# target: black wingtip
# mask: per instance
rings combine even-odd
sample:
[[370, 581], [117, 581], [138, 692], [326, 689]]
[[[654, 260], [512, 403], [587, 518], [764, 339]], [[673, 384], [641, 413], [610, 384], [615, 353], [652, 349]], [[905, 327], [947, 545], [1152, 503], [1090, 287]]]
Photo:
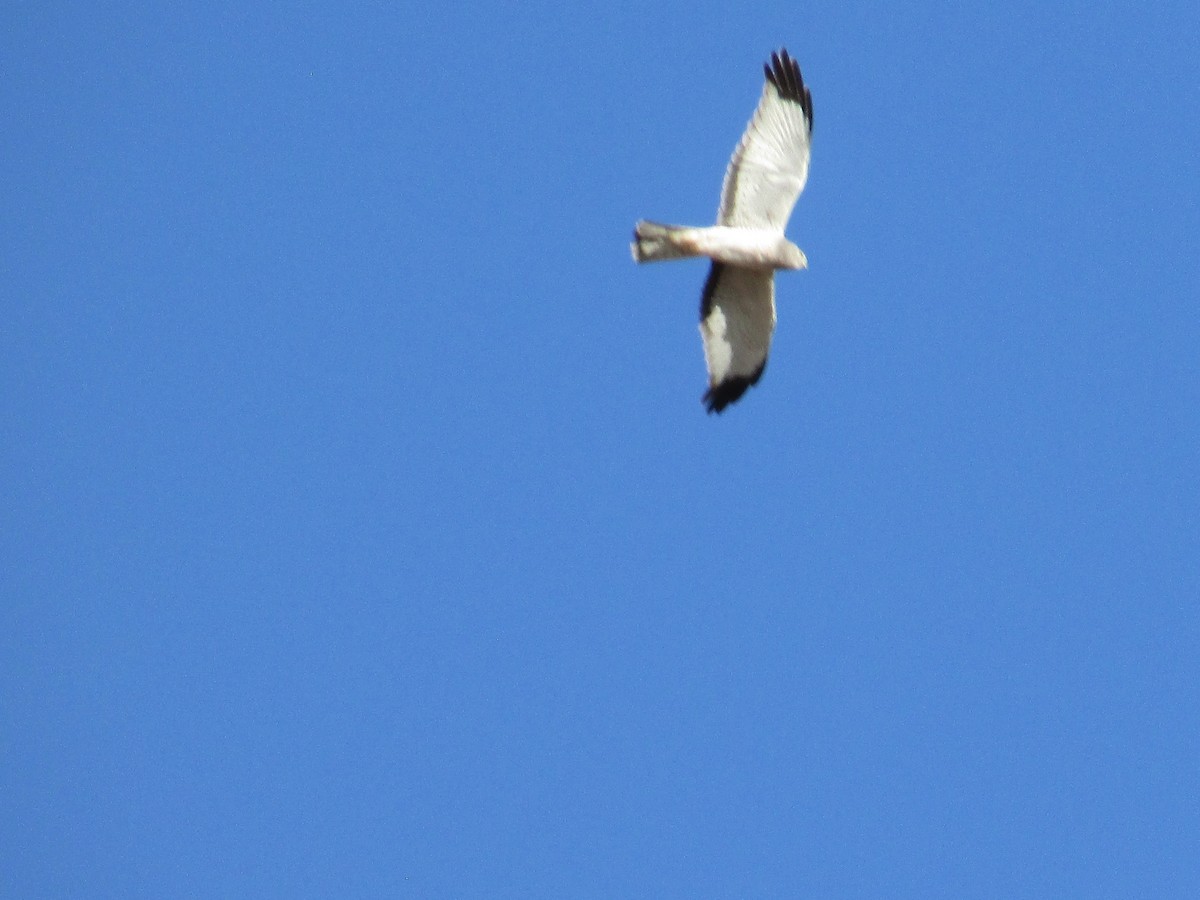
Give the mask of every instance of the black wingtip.
[[765, 369], [765, 361], [751, 376], [739, 376], [729, 377], [720, 383], [711, 386], [703, 396], [702, 401], [705, 405], [707, 413], [722, 413], [726, 407], [740, 399], [748, 389], [759, 381]]
[[812, 128], [813, 114], [811, 93], [804, 83], [798, 63], [789, 54], [785, 47], [776, 52], [772, 52], [769, 64], [764, 64], [764, 71], [767, 79], [776, 89], [782, 99], [798, 103], [805, 114], [810, 132]]

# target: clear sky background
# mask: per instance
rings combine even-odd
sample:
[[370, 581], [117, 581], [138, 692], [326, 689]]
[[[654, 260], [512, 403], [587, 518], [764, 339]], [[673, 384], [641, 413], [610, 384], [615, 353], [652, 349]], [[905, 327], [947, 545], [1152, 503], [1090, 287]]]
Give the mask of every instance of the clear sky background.
[[[839, 3], [450, 3], [5, 4], [0, 15], [0, 448], [0, 895], [7, 897], [441, 896], [1198, 897], [1200, 885], [1200, 5], [1188, 2]], [[761, 92], [763, 59], [783, 45], [798, 58], [816, 103], [812, 175], [789, 228], [811, 269], [778, 277], [779, 329], [764, 380], [721, 417], [706, 416], [697, 312], [704, 262], [635, 267], [627, 243], [635, 219], [711, 223], [726, 162]]]

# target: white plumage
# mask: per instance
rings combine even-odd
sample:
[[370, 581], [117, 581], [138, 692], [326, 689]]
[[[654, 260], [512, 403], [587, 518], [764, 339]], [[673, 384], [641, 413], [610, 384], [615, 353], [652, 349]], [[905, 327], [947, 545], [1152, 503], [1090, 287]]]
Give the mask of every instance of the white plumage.
[[631, 250], [637, 263], [700, 256], [714, 260], [702, 292], [700, 322], [710, 386], [703, 399], [709, 412], [719, 412], [739, 398], [762, 377], [775, 324], [774, 277], [775, 269], [802, 269], [808, 264], [803, 252], [785, 237], [784, 229], [808, 176], [812, 127], [812, 100], [796, 62], [782, 49], [764, 67], [766, 81], [760, 102], [726, 170], [715, 227], [688, 227], [638, 221]]

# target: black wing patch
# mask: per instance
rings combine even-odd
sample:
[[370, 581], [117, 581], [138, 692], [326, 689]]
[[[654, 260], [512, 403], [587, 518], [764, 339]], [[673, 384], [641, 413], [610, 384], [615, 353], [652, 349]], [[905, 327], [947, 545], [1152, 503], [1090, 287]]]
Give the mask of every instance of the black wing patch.
[[782, 49], [777, 53], [772, 53], [770, 65], [764, 64], [764, 70], [767, 80], [775, 87], [782, 98], [799, 104], [807, 120], [810, 134], [813, 126], [813, 110], [811, 93], [804, 84], [798, 63], [789, 55], [786, 49]]
[[713, 306], [713, 296], [726, 264], [715, 261], [711, 263], [709, 273], [703, 286], [700, 307], [700, 320], [704, 321], [712, 310]]

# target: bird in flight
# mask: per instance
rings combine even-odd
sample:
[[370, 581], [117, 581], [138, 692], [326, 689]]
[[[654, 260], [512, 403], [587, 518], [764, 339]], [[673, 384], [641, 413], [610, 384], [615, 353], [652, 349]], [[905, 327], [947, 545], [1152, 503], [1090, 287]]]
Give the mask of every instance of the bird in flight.
[[784, 229], [808, 176], [813, 115], [812, 98], [795, 60], [782, 48], [764, 67], [766, 79], [761, 100], [727, 167], [715, 226], [703, 227], [669, 225], [643, 220], [636, 223], [631, 251], [637, 263], [705, 256], [713, 261], [701, 294], [700, 327], [710, 382], [703, 399], [709, 413], [720, 413], [762, 377], [776, 320], [774, 297], [774, 270], [807, 268], [806, 255], [785, 237]]

